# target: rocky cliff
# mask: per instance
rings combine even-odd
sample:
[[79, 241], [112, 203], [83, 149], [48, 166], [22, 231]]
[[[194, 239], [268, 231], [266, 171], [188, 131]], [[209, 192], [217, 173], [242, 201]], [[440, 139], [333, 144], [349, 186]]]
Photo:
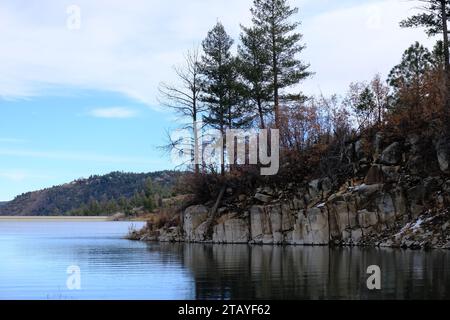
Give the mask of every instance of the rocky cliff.
[[[221, 207], [211, 223], [211, 207], [203, 205], [191, 206], [182, 213], [181, 225], [163, 229], [144, 232], [142, 240], [230, 243], [311, 245], [373, 245], [391, 247], [426, 248], [450, 248], [450, 216], [448, 210], [450, 199], [450, 141], [446, 135], [435, 137], [413, 134], [405, 138], [394, 138], [377, 133], [372, 140], [364, 139], [349, 143], [343, 156], [352, 160], [354, 175], [342, 185], [335, 187], [331, 178], [325, 177], [307, 182], [292, 182], [282, 188], [260, 188], [252, 195], [234, 195], [235, 200]], [[233, 190], [229, 188], [228, 195], [233, 195]]]

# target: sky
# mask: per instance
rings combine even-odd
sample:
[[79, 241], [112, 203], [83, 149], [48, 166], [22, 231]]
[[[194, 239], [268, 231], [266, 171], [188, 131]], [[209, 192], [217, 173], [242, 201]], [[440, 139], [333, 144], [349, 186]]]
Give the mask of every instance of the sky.
[[[252, 0], [34, 0], [0, 1], [0, 201], [7, 201], [22, 193], [69, 182], [75, 179], [113, 171], [146, 172], [173, 168], [170, 158], [158, 148], [166, 142], [166, 131], [177, 127], [174, 115], [159, 105], [157, 90], [159, 82], [176, 83], [172, 66], [181, 64], [186, 51], [199, 45], [213, 25], [220, 19], [230, 35], [237, 40], [240, 32], [240, 24], [249, 25]], [[291, 0], [291, 5], [299, 7], [299, 12], [295, 19], [302, 22], [299, 30], [307, 47], [300, 58], [309, 63], [315, 75], [298, 86], [307, 94], [344, 94], [350, 82], [369, 80], [378, 72], [384, 77], [399, 60], [403, 51], [416, 40], [430, 46], [437, 40], [427, 38], [421, 29], [401, 29], [398, 25], [399, 21], [415, 12], [416, 3], [404, 0]]]

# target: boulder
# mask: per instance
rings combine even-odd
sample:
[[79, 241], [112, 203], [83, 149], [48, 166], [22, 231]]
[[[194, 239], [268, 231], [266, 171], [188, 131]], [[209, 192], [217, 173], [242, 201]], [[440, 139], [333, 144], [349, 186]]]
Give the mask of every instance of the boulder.
[[382, 166], [381, 168], [383, 176], [385, 182], [397, 182], [400, 176], [399, 172], [401, 167], [399, 166]]
[[367, 185], [371, 185], [383, 183], [384, 179], [383, 171], [382, 170], [381, 166], [377, 165], [373, 165], [369, 170], [364, 181], [365, 184]]
[[184, 211], [183, 218], [183, 229], [185, 236], [186, 241], [198, 241], [198, 233], [195, 232], [198, 227], [207, 220], [209, 211], [208, 208], [202, 205], [193, 206], [189, 207]]
[[422, 141], [421, 137], [417, 134], [409, 134], [406, 140], [406, 145], [409, 149], [409, 152], [414, 155], [417, 155], [421, 153], [422, 145], [421, 141]]
[[357, 191], [357, 195], [356, 200], [357, 208], [362, 209], [366, 208], [374, 203], [373, 202], [373, 201], [377, 195], [381, 192], [383, 188], [383, 184], [379, 184], [369, 185], [364, 184], [359, 186], [355, 189]]
[[316, 179], [316, 180], [311, 181], [308, 185], [309, 194], [312, 200], [322, 198], [321, 187], [321, 183], [320, 179]]
[[439, 166], [442, 172], [449, 173], [450, 171], [450, 140], [446, 138], [441, 138], [435, 143], [435, 147], [437, 155]]
[[270, 202], [272, 199], [272, 197], [268, 195], [260, 193], [256, 193], [254, 197], [257, 200], [261, 202], [266, 203]]
[[361, 160], [366, 158], [367, 156], [367, 155], [364, 149], [364, 143], [361, 139], [356, 142], [355, 142], [354, 146], [355, 156], [357, 160]]
[[157, 237], [159, 242], [178, 242], [182, 241], [182, 236], [179, 227], [174, 227], [170, 228], [165, 228], [158, 230], [159, 236]]
[[382, 153], [380, 158], [380, 162], [383, 164], [388, 165], [397, 165], [401, 162], [402, 158], [402, 148], [400, 143], [399, 142], [395, 142], [386, 148]]

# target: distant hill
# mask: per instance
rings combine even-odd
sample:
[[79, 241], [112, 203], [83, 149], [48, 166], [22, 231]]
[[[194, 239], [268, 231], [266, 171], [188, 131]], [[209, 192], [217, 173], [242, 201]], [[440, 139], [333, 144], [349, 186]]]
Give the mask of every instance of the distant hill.
[[[11, 216], [18, 215], [22, 216], [27, 215], [31, 216], [64, 215], [69, 214], [86, 215], [107, 214], [125, 210], [130, 207], [144, 205], [157, 194], [161, 198], [171, 196], [172, 188], [182, 173], [175, 171], [161, 171], [163, 172], [145, 173], [138, 174], [132, 173], [114, 172], [101, 176], [97, 175], [84, 179], [79, 179], [69, 183], [37, 191], [27, 193], [17, 196], [14, 200], [4, 203], [0, 203], [0, 215], [7, 215]], [[150, 180], [151, 192], [148, 186]]]

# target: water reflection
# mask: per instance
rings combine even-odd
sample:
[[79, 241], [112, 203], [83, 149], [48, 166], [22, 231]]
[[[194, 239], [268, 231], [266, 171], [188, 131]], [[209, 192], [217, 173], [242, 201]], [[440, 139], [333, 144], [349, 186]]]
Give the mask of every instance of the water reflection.
[[[169, 257], [178, 256], [183, 265], [191, 274], [195, 282], [195, 299], [202, 299], [450, 299], [450, 277], [449, 272], [450, 252], [442, 251], [423, 252], [419, 251], [406, 251], [394, 249], [373, 249], [310, 247], [286, 247], [231, 245], [168, 244], [150, 244], [149, 251], [171, 252]], [[377, 265], [381, 267], [382, 275], [382, 290], [378, 291], [367, 290], [366, 282], [368, 277], [366, 270], [369, 265]]]
[[[320, 247], [286, 247], [231, 245], [169, 244], [133, 242], [122, 239], [131, 223], [123, 222], [0, 222], [0, 299], [173, 299], [177, 300], [190, 299], [419, 299], [450, 299], [450, 281], [449, 277], [450, 251], [435, 251], [431, 252], [345, 248], [331, 249]], [[370, 292], [366, 286], [367, 275], [366, 270], [369, 265], [380, 265], [382, 272], [382, 291]], [[72, 291], [67, 289], [67, 268], [71, 265], [79, 266], [81, 271], [81, 291]]]

